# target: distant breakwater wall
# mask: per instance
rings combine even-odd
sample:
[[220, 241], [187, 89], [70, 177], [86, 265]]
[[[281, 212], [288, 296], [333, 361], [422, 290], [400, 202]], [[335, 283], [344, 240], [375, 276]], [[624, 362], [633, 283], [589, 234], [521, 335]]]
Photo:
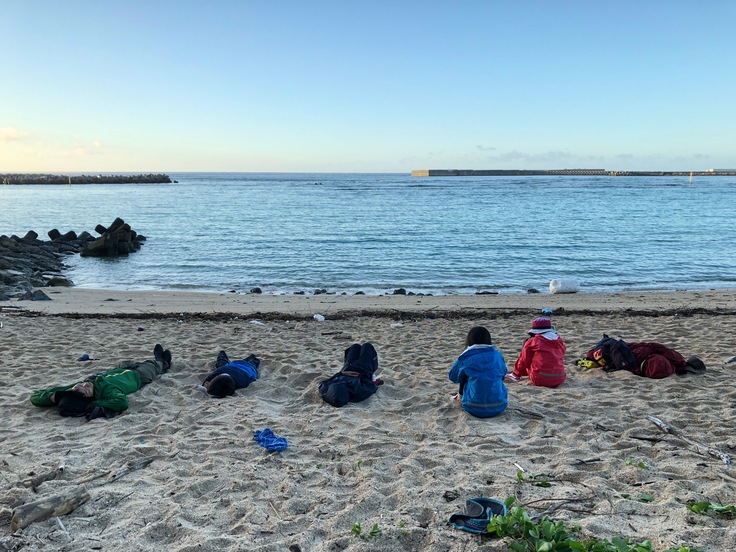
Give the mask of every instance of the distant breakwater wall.
[[43, 174], [0, 174], [0, 183], [8, 185], [51, 184], [136, 184], [171, 183], [171, 178], [165, 174], [112, 175], [79, 175], [75, 176], [65, 175]]
[[546, 170], [484, 170], [462, 169], [432, 169], [428, 170], [412, 170], [412, 176], [417, 177], [482, 176], [548, 176], [553, 175], [576, 176], [683, 176], [736, 176], [736, 170], [678, 171], [611, 171], [603, 169], [568, 169]]

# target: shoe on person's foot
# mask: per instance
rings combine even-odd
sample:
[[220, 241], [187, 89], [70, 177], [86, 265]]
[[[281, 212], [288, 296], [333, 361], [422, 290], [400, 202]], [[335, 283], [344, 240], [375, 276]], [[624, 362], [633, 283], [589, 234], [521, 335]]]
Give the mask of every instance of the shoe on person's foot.
[[219, 368], [229, 363], [230, 362], [228, 356], [224, 350], [222, 350], [218, 353], [215, 365], [216, 368]]
[[506, 375], [506, 379], [516, 382], [517, 382], [521, 381], [521, 377], [517, 375], [512, 372], [513, 373], [507, 373]]
[[156, 344], [153, 350], [155, 360], [163, 360], [164, 349], [163, 348], [161, 344]]
[[164, 371], [168, 371], [170, 369], [172, 360], [172, 355], [171, 353], [168, 349], [163, 351], [162, 355], [162, 359], [164, 363]]

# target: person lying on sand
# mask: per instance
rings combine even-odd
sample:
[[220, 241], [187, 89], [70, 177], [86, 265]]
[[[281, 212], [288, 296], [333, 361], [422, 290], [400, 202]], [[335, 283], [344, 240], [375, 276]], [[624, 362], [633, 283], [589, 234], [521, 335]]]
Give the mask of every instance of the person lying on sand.
[[530, 337], [526, 339], [521, 352], [515, 363], [513, 372], [507, 375], [507, 380], [519, 382], [523, 376], [529, 376], [532, 385], [554, 388], [562, 384], [566, 378], [566, 372], [564, 364], [564, 357], [566, 350], [566, 345], [553, 326], [550, 319], [545, 317], [539, 317], [532, 321], [531, 329], [527, 332]]
[[153, 348], [154, 359], [141, 362], [125, 361], [119, 362], [114, 369], [90, 376], [81, 381], [72, 384], [35, 391], [31, 395], [30, 400], [33, 405], [40, 407], [57, 406], [60, 416], [86, 416], [88, 420], [100, 417], [112, 417], [129, 408], [127, 395], [137, 391], [143, 386], [150, 383], [159, 376], [170, 369], [172, 358], [171, 352], [158, 344]]
[[627, 370], [638, 376], [654, 379], [662, 379], [674, 374], [683, 375], [687, 373], [700, 374], [706, 372], [706, 366], [698, 356], [692, 356], [687, 359], [676, 350], [656, 342], [628, 342], [611, 338], [604, 334], [604, 338], [593, 348], [588, 351], [585, 359], [578, 360], [577, 364], [587, 367], [600, 366], [605, 371]]
[[261, 360], [252, 354], [242, 360], [230, 361], [225, 351], [220, 351], [217, 357], [214, 371], [210, 372], [199, 388], [210, 395], [220, 398], [233, 395], [236, 389], [245, 388], [258, 379], [259, 375], [258, 368]]
[[344, 363], [341, 371], [319, 383], [318, 390], [320, 397], [327, 403], [338, 408], [344, 406], [350, 402], [360, 402], [374, 394], [383, 381], [377, 377], [381, 370], [378, 365], [378, 356], [375, 348], [371, 343], [367, 342], [363, 344], [356, 343], [347, 348], [344, 353]]
[[463, 409], [473, 416], [484, 418], [498, 415], [508, 407], [508, 393], [504, 381], [507, 371], [506, 365], [502, 354], [491, 344], [491, 336], [488, 330], [481, 326], [475, 326], [469, 331], [465, 343], [466, 349], [454, 363], [448, 374], [449, 379], [454, 383], [459, 383], [459, 393], [453, 398], [457, 402], [461, 402]]

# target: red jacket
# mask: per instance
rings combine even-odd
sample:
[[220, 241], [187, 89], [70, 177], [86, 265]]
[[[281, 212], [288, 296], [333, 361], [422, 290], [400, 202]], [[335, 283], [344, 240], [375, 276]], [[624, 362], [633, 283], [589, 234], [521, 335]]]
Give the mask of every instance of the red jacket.
[[565, 381], [566, 375], [564, 364], [564, 356], [567, 349], [562, 338], [555, 334], [556, 339], [548, 339], [541, 333], [527, 339], [514, 366], [514, 373], [518, 376], [529, 376], [531, 383], [538, 386], [557, 387]]
[[639, 343], [627, 343], [630, 349], [636, 358], [639, 365], [632, 372], [637, 375], [654, 379], [661, 379], [669, 376], [675, 373], [681, 374], [685, 371], [686, 360], [680, 353], [661, 344], [652, 342], [641, 342]]

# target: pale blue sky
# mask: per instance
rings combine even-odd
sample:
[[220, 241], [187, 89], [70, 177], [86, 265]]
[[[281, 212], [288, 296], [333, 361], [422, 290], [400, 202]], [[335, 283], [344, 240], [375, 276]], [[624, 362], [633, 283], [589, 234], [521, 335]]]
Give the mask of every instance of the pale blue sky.
[[404, 172], [422, 168], [595, 168], [641, 170], [695, 170], [736, 167], [736, 3], [732, 1], [445, 1], [319, 1], [1, 0], [0, 5], [0, 172], [231, 171], [338, 172]]

